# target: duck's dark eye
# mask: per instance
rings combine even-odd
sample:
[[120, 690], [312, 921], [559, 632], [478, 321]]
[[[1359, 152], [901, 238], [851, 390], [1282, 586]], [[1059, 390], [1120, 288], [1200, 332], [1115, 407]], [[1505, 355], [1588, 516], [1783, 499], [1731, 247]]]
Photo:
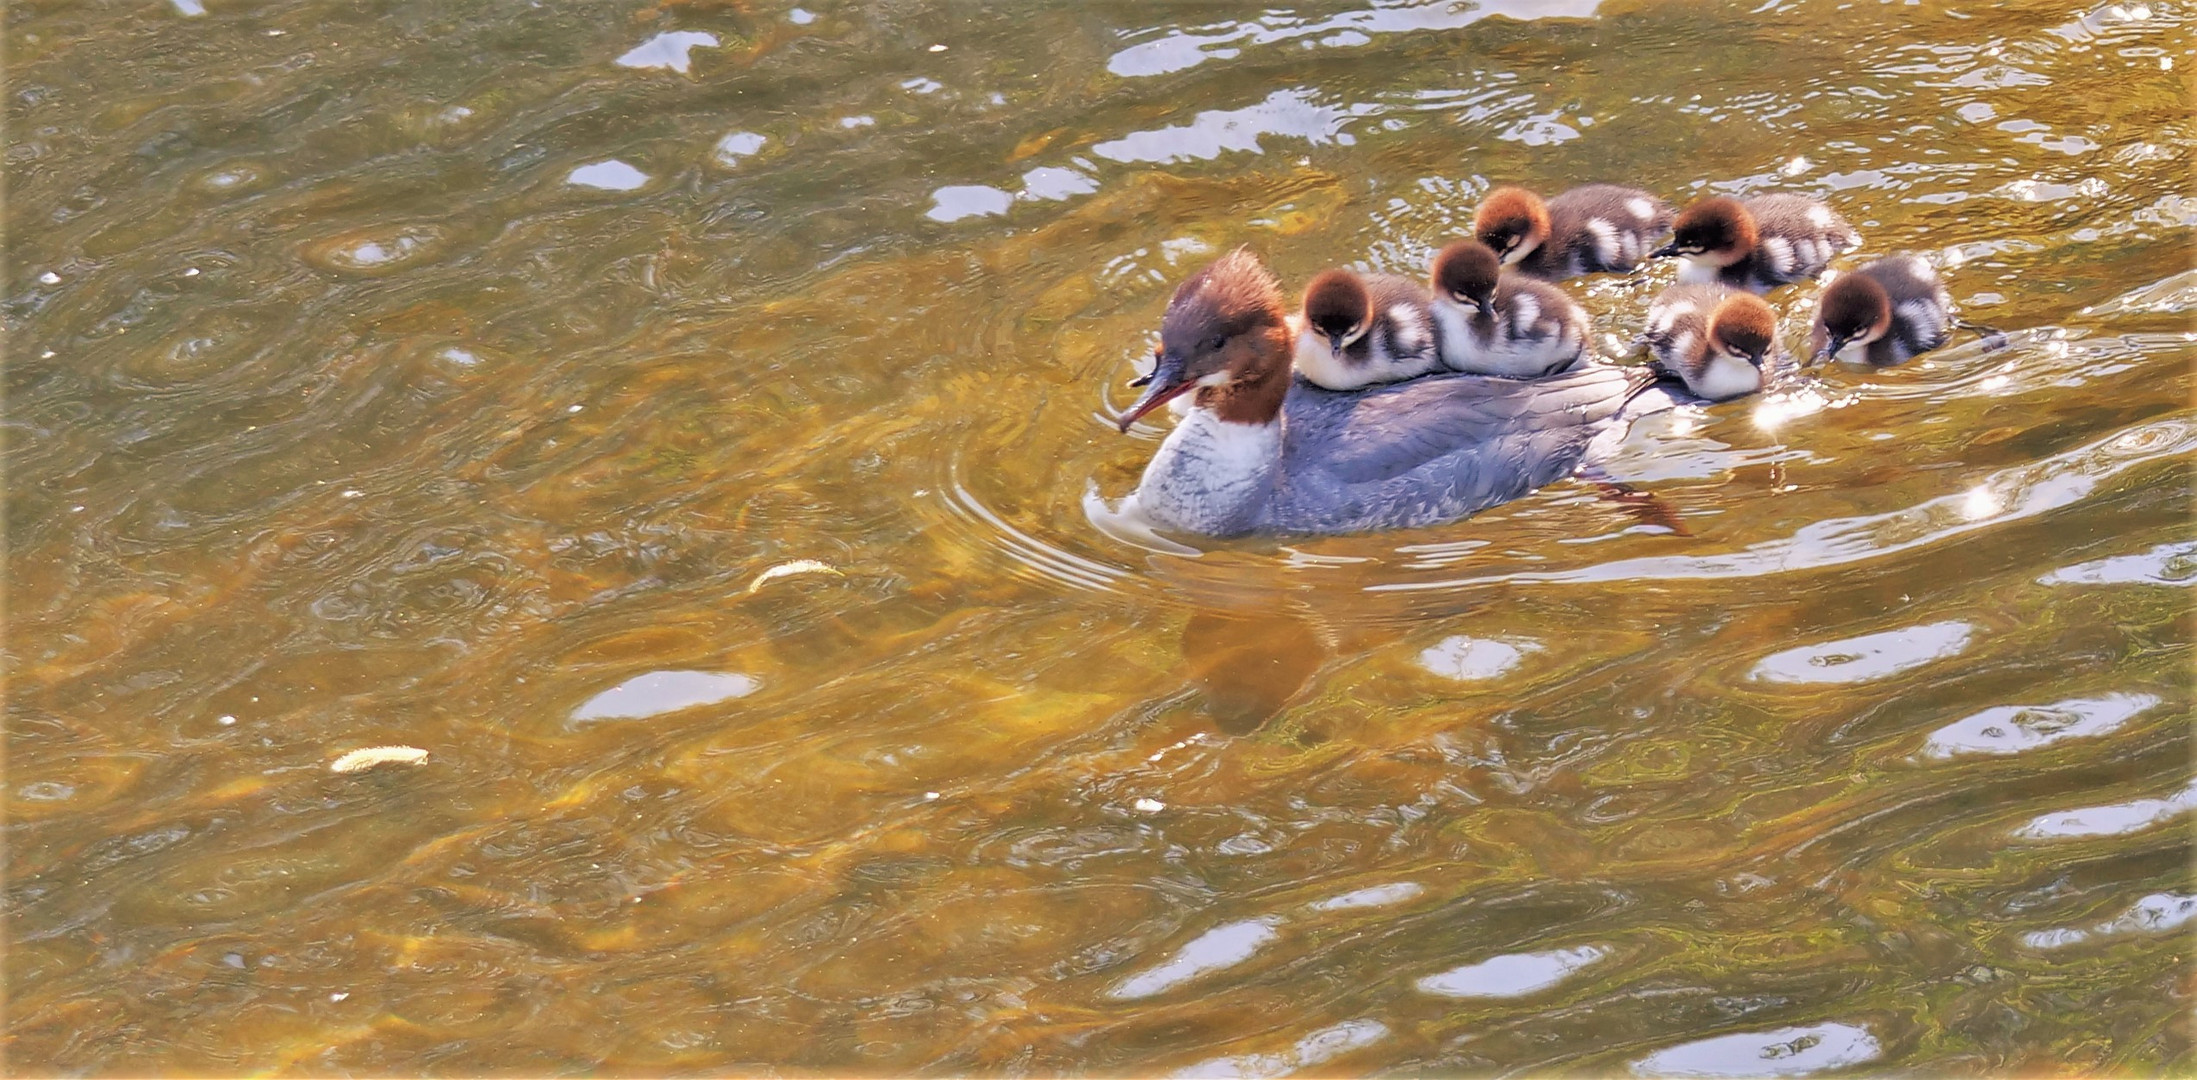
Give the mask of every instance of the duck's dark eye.
[[1208, 344], [1210, 349], [1218, 350], [1224, 347], [1229, 339], [1227, 335], [1219, 335], [1212, 338]]

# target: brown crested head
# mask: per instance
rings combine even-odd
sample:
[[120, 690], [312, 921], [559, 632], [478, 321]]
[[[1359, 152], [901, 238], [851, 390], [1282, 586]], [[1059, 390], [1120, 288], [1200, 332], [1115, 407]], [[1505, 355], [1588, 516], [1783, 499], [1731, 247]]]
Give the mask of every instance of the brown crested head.
[[1685, 208], [1674, 221], [1672, 240], [1653, 254], [1660, 255], [1696, 255], [1706, 253], [1742, 253], [1753, 249], [1759, 237], [1753, 217], [1738, 200], [1726, 197], [1712, 197], [1697, 201]]
[[1345, 268], [1335, 268], [1320, 273], [1308, 284], [1303, 297], [1303, 316], [1309, 328], [1333, 340], [1351, 339], [1363, 331], [1371, 316], [1371, 298], [1363, 280], [1354, 272]]
[[[1235, 413], [1276, 411], [1289, 382], [1290, 360], [1283, 299], [1276, 279], [1248, 248], [1238, 248], [1198, 272], [1176, 289], [1163, 318], [1158, 356], [1145, 393], [1118, 421], [1123, 432], [1139, 417], [1179, 395], [1191, 391], [1214, 394], [1216, 407], [1232, 396], [1243, 398]], [[1223, 407], [1224, 419], [1242, 419]]]
[[1436, 297], [1449, 299], [1461, 304], [1486, 310], [1496, 288], [1500, 274], [1500, 262], [1495, 250], [1478, 239], [1452, 241], [1435, 255], [1430, 268], [1431, 285]]
[[1502, 186], [1490, 190], [1475, 213], [1473, 227], [1476, 238], [1495, 252], [1499, 258], [1510, 256], [1514, 251], [1527, 252], [1547, 240], [1551, 226], [1546, 204], [1539, 196], [1522, 187]]
[[1891, 300], [1881, 284], [1866, 274], [1851, 273], [1840, 276], [1825, 289], [1820, 299], [1812, 341], [1817, 359], [1836, 353], [1852, 340], [1868, 337], [1889, 327], [1892, 316]]
[[1745, 357], [1751, 362], [1760, 364], [1773, 345], [1776, 337], [1776, 314], [1765, 301], [1752, 293], [1738, 292], [1725, 297], [1711, 315], [1708, 332], [1711, 341], [1725, 351]]

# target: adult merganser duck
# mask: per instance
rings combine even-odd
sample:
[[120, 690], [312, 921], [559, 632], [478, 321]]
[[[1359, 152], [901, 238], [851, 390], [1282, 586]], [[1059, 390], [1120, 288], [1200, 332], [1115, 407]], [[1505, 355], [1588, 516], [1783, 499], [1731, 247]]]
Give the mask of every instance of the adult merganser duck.
[[1431, 376], [1355, 393], [1327, 392], [1291, 376], [1292, 346], [1279, 286], [1255, 255], [1239, 248], [1180, 285], [1164, 314], [1156, 368], [1140, 381], [1147, 390], [1119, 419], [1120, 429], [1183, 394], [1194, 394], [1192, 408], [1156, 451], [1131, 499], [1149, 520], [1163, 527], [1220, 538], [1258, 532], [1328, 534], [1454, 521], [1572, 474], [1593, 437], [1615, 422], [1629, 398], [1653, 378], [1646, 370], [1598, 366], [1535, 382], [1458, 375]]
[[1410, 378], [1442, 369], [1442, 358], [1436, 348], [1436, 336], [1424, 288], [1407, 279], [1386, 274], [1363, 275], [1338, 267], [1317, 275], [1305, 290], [1294, 355], [1296, 370], [1316, 385], [1339, 392]]
[[1650, 257], [1682, 256], [1678, 280], [1681, 284], [1717, 284], [1763, 294], [1780, 285], [1820, 276], [1834, 256], [1860, 245], [1860, 236], [1838, 213], [1819, 200], [1795, 194], [1769, 194], [1742, 200], [1724, 197], [1705, 198], [1688, 206], [1675, 220], [1672, 241], [1650, 253]]
[[1765, 383], [1764, 364], [1784, 359], [1777, 345], [1775, 313], [1759, 296], [1717, 285], [1675, 285], [1664, 291], [1650, 306], [1647, 328], [1641, 340], [1650, 353], [1652, 366], [1680, 379], [1694, 396], [1710, 401], [1726, 400], [1758, 392]]
[[1525, 187], [1505, 186], [1491, 190], [1475, 213], [1473, 227], [1476, 238], [1498, 253], [1503, 263], [1520, 273], [1546, 280], [1561, 280], [1590, 273], [1633, 271], [1645, 258], [1653, 243], [1671, 228], [1672, 208], [1644, 190], [1608, 184], [1594, 184], [1573, 188], [1545, 201]]
[[1811, 333], [1811, 363], [1834, 356], [1847, 362], [1881, 367], [1898, 364], [1947, 342], [1952, 322], [1950, 298], [1930, 264], [1918, 256], [1908, 255], [1879, 259], [1833, 281], [1822, 293]]
[[1432, 260], [1433, 313], [1439, 336], [1440, 358], [1450, 369], [1468, 373], [1529, 379], [1566, 370], [1586, 360], [1592, 327], [1586, 314], [1561, 288], [1513, 273], [1502, 273], [1496, 252], [1478, 240], [1466, 239], [1447, 245]]

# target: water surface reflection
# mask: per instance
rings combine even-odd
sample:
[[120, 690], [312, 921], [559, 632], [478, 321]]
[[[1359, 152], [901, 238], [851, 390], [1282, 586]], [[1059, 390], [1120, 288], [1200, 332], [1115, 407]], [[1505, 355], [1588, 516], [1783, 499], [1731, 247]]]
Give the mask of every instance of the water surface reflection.
[[[1287, 8], [742, 4], [601, 0], [516, 10], [174, 1], [104, 11], [57, 3], [9, 8], [6, 330], [8, 1052], [22, 1070], [82, 1073], [1550, 1074], [1797, 1075], [1837, 1069], [2157, 1074], [2183, 1065], [2188, 883], [2192, 277], [2187, 6], [2161, 3], [1956, 8], [1326, 0]], [[1815, 369], [1762, 401], [1679, 411], [1630, 432], [1605, 470], [1447, 527], [1367, 536], [1191, 543], [1112, 516], [1165, 426], [1112, 427], [1174, 281], [1242, 243], [1296, 284], [1334, 263], [1416, 274], [1496, 182], [1554, 189], [1589, 178], [1634, 182], [1670, 197], [1794, 190], [1837, 200], [1878, 252], [1915, 251], [1942, 269], [1965, 316], [1998, 327], [1894, 370]], [[1608, 353], [1632, 338], [1662, 270], [1577, 283]], [[1771, 298], [1797, 336], [1816, 289]]]

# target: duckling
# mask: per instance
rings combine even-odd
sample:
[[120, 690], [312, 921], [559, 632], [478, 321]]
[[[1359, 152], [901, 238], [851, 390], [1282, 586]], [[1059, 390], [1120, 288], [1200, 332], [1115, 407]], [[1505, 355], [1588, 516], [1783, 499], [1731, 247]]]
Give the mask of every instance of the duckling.
[[1599, 433], [1630, 420], [1624, 409], [1654, 378], [1642, 369], [1595, 365], [1532, 383], [1467, 375], [1435, 375], [1349, 393], [1331, 392], [1290, 377], [1293, 344], [1278, 285], [1255, 254], [1238, 249], [1200, 271], [1178, 288], [1163, 318], [1157, 367], [1141, 381], [1146, 390], [1118, 419], [1121, 430], [1174, 398], [1192, 396], [1191, 411], [1161, 442], [1124, 507], [1163, 527], [1215, 537], [1258, 532], [1330, 534], [1454, 521], [1573, 474]]
[[1650, 253], [1650, 257], [1680, 256], [1683, 262], [1677, 278], [1680, 284], [1719, 284], [1761, 294], [1786, 283], [1819, 277], [1834, 256], [1860, 245], [1860, 235], [1835, 211], [1821, 201], [1797, 194], [1769, 194], [1741, 200], [1720, 196], [1699, 200], [1677, 215], [1671, 241]]
[[1476, 239], [1454, 241], [1436, 254], [1430, 269], [1434, 298], [1432, 307], [1442, 362], [1455, 371], [1529, 379], [1571, 369], [1586, 358], [1592, 327], [1584, 310], [1556, 286], [1513, 273], [1502, 273], [1496, 251]]
[[1405, 379], [1442, 369], [1425, 289], [1405, 278], [1383, 274], [1363, 275], [1337, 267], [1315, 277], [1304, 293], [1294, 353], [1295, 370], [1318, 387], [1341, 391]]
[[1832, 357], [1848, 362], [1880, 367], [1898, 364], [1946, 343], [1953, 323], [1949, 295], [1929, 263], [1918, 256], [1904, 255], [1877, 260], [1834, 280], [1821, 295], [1811, 332], [1811, 364]]
[[1783, 357], [1776, 343], [1776, 318], [1768, 304], [1753, 294], [1716, 285], [1675, 285], [1664, 291], [1650, 306], [1647, 328], [1642, 340], [1650, 352], [1652, 366], [1681, 380], [1693, 395], [1711, 401], [1722, 401], [1758, 392], [1764, 386], [1764, 362]]
[[1560, 280], [1591, 273], [1633, 271], [1646, 257], [1653, 243], [1669, 230], [1673, 215], [1669, 205], [1644, 190], [1609, 184], [1590, 184], [1566, 191], [1544, 202], [1538, 195], [1522, 187], [1505, 186], [1492, 189], [1476, 211], [1473, 226], [1476, 238], [1497, 252], [1503, 263], [1517, 272], [1545, 280]]

